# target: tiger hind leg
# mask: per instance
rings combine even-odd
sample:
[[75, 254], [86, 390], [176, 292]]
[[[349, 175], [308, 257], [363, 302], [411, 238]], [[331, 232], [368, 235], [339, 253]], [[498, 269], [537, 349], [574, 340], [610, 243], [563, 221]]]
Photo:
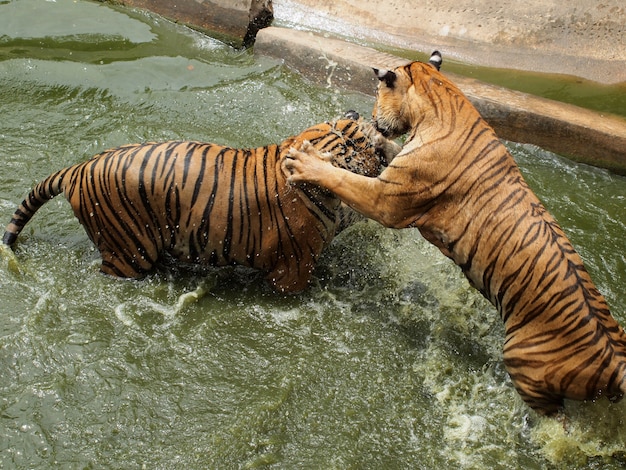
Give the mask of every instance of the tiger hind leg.
[[513, 384], [523, 401], [532, 409], [538, 413], [545, 416], [555, 416], [562, 412], [564, 408], [564, 397], [560, 394], [547, 392], [545, 384], [541, 381], [537, 381], [508, 369], [510, 365], [510, 359], [506, 359], [505, 363]]
[[124, 257], [102, 248], [100, 251], [102, 259], [100, 270], [104, 274], [119, 278], [123, 278], [136, 279], [144, 277], [147, 272], [153, 267], [153, 263], [148, 263], [144, 261], [141, 265], [135, 262], [128, 262]]

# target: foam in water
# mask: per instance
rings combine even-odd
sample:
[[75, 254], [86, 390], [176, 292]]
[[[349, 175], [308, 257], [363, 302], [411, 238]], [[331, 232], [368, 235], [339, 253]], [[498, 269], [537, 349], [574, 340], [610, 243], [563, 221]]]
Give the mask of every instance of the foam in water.
[[532, 439], [539, 447], [548, 460], [555, 464], [575, 466], [580, 465], [585, 465], [593, 460], [600, 462], [607, 458], [614, 458], [626, 464], [626, 400], [613, 404], [604, 398], [593, 402], [578, 402], [570, 401], [566, 402], [567, 417], [562, 420], [539, 418], [531, 432]]

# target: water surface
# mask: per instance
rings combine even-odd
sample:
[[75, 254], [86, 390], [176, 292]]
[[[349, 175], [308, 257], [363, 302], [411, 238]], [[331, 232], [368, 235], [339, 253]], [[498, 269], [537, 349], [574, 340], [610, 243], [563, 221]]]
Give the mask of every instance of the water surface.
[[[200, 275], [173, 272], [152, 274], [142, 281], [119, 281], [98, 274], [99, 257], [62, 197], [47, 204], [29, 224], [17, 243], [15, 260], [4, 252], [0, 255], [0, 467], [31, 469], [66, 468], [424, 468], [622, 468], [626, 458], [626, 403], [568, 404], [571, 418], [567, 433], [559, 422], [539, 418], [523, 404], [512, 387], [501, 362], [502, 327], [494, 309], [471, 288], [456, 267], [412, 230], [392, 231], [372, 222], [359, 223], [337, 238], [323, 256], [310, 290], [296, 296], [273, 295], [258, 274], [231, 268]], [[312, 86], [276, 61], [252, 56], [152, 15], [89, 2], [21, 0], [0, 2], [0, 220], [3, 226], [30, 187], [50, 173], [115, 145], [152, 140], [197, 139], [238, 146], [255, 146], [278, 141], [314, 123], [327, 120], [352, 107], [367, 114], [373, 103], [370, 97]], [[626, 324], [626, 178], [569, 161], [531, 146], [510, 145], [529, 182], [569, 234], [619, 321]]]

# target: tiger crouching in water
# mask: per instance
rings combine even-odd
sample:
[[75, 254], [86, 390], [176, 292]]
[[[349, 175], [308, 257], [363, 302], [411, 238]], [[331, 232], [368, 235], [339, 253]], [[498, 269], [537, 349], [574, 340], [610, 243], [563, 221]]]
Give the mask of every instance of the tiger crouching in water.
[[618, 401], [626, 391], [626, 334], [609, 312], [606, 301], [594, 285], [572, 245], [557, 223], [526, 184], [512, 156], [466, 97], [438, 70], [442, 57], [435, 51], [429, 64], [416, 62], [389, 71], [375, 70], [380, 81], [373, 116], [376, 127], [388, 138], [408, 133], [405, 145], [389, 167], [376, 177], [359, 176], [328, 165], [317, 157], [317, 152], [309, 146], [294, 147], [285, 161], [285, 170], [291, 183], [309, 182], [330, 189], [352, 208], [388, 227], [398, 228], [417, 227], [423, 236], [457, 264], [471, 283], [498, 309], [505, 326], [504, 363], [517, 391], [530, 407], [543, 415], [554, 415], [562, 409], [564, 399], [587, 400], [606, 396], [612, 401]]
[[[106, 151], [86, 161], [56, 172], [37, 185], [16, 210], [3, 238], [5, 244], [12, 245], [25, 225], [44, 203], [63, 192], [102, 257], [101, 272], [117, 277], [138, 278], [149, 272], [165, 253], [180, 262], [217, 266], [239, 264], [264, 271], [271, 287], [278, 292], [296, 292], [306, 287], [319, 254], [335, 235], [341, 218], [340, 200], [327, 190], [309, 185], [294, 188], [287, 183], [280, 164], [290, 147], [308, 142], [334, 165], [370, 176], [376, 176], [401, 148], [380, 135], [371, 123], [349, 119], [342, 119], [334, 122], [317, 124], [279, 144], [253, 149], [237, 149], [199, 142], [172, 142], [129, 145]], [[357, 113], [350, 112], [347, 116], [359, 118]]]

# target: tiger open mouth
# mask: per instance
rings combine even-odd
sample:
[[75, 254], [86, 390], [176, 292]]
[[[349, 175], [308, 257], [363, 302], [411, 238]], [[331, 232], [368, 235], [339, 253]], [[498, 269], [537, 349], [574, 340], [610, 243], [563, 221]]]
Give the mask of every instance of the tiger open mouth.
[[373, 120], [372, 122], [376, 130], [382, 134], [385, 138], [389, 138], [392, 134], [392, 132], [388, 127], [384, 127], [379, 124], [378, 120]]

